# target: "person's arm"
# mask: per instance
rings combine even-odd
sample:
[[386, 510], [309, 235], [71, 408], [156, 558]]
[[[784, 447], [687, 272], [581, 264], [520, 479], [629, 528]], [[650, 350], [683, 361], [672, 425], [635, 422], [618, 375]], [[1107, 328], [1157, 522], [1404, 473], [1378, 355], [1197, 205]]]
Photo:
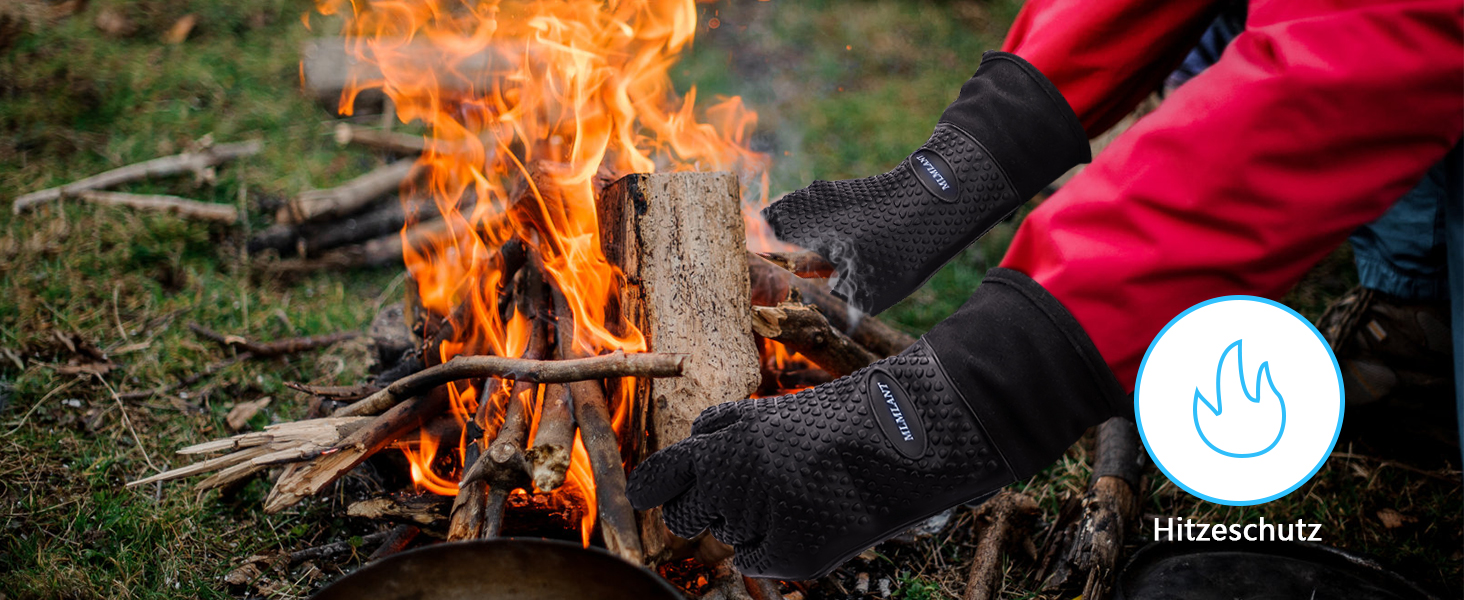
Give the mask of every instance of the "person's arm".
[[1025, 4], [1009, 32], [1002, 50], [1022, 56], [1047, 76], [1073, 107], [1091, 138], [1097, 136], [1128, 114], [1142, 99], [1158, 88], [1166, 76], [1182, 61], [1217, 13], [1220, 2], [1199, 0], [1174, 2], [1159, 0], [1097, 1], [1088, 0], [1036, 0]]
[[[1122, 384], [1131, 389], [1146, 346], [1170, 319], [1197, 302], [1232, 293], [1278, 298], [1357, 227], [1380, 216], [1459, 140], [1464, 123], [1464, 19], [1458, 0], [1427, 0], [1305, 12], [1309, 2], [1294, 2], [1252, 10], [1246, 32], [1237, 37], [1216, 65], [1178, 89], [1158, 110], [1143, 119], [1023, 222], [1002, 266], [1028, 274], [1056, 297], [1082, 325]], [[1081, 92], [1071, 87], [1064, 91], [1082, 116]], [[1061, 89], [1064, 75], [1042, 67]]]

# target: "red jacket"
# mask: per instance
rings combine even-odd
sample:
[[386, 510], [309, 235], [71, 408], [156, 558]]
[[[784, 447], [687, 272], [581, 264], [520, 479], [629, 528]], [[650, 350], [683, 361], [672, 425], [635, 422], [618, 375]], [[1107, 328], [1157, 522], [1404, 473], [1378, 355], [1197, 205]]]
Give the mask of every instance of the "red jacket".
[[[1252, 0], [1246, 30], [1228, 46], [1218, 63], [1178, 89], [1023, 222], [1001, 266], [1024, 272], [1045, 286], [1082, 324], [1121, 383], [1131, 390], [1145, 350], [1166, 323], [1191, 305], [1223, 294], [1246, 294], [1278, 298], [1355, 229], [1381, 215], [1459, 141], [1464, 128], [1464, 3], [1457, 0]], [[1023, 7], [1004, 47], [1036, 65], [1065, 94], [1092, 137], [1113, 125], [1159, 84], [1193, 46], [1216, 12], [1213, 3], [1190, 0], [1036, 0]]]

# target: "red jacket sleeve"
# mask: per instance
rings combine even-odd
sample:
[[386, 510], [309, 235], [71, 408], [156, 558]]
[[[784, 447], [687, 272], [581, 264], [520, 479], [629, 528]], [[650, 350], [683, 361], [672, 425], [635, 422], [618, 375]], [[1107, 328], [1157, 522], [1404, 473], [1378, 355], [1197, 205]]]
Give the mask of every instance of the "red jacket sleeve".
[[1169, 320], [1193, 304], [1230, 293], [1278, 298], [1357, 227], [1381, 215], [1460, 139], [1464, 123], [1464, 5], [1457, 0], [1358, 2], [1339, 9], [1337, 0], [1254, 2], [1246, 31], [1234, 40], [1217, 64], [1178, 89], [1160, 107], [1119, 138], [1084, 171], [1030, 215], [1020, 227], [1002, 266], [1022, 271], [1041, 283], [1074, 314], [1121, 382], [1132, 389], [1139, 364], [1151, 340]]
[[1017, 54], [1033, 64], [1056, 85], [1075, 110], [1090, 137], [1096, 137], [1129, 113], [1142, 99], [1155, 90], [1192, 49], [1219, 10], [1214, 0], [1035, 0], [1024, 5], [1009, 32], [1003, 50]]

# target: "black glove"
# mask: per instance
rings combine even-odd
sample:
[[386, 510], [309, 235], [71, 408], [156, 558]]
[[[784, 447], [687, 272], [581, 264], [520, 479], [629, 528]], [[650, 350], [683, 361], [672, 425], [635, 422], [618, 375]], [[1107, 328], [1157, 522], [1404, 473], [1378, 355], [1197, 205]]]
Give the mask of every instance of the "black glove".
[[750, 576], [806, 580], [822, 576], [851, 556], [951, 506], [984, 497], [1049, 465], [1088, 428], [1121, 411], [1122, 390], [1075, 319], [1037, 283], [1017, 271], [995, 269], [959, 312], [939, 324], [904, 353], [880, 361], [848, 377], [791, 395], [737, 401], [710, 408], [697, 418], [689, 438], [647, 458], [629, 477], [629, 499], [638, 510], [665, 504], [663, 516], [672, 533], [689, 538], [709, 527], [713, 536], [736, 547], [736, 566]]
[[911, 294], [950, 260], [1063, 172], [1092, 158], [1084, 129], [1066, 100], [1036, 68], [1014, 54], [987, 51], [976, 74], [962, 88], [959, 97], [943, 113], [930, 140], [893, 171], [871, 178], [831, 182], [821, 181], [787, 195], [761, 212], [779, 239], [818, 253], [836, 267], [833, 292], [864, 312], [877, 314]]

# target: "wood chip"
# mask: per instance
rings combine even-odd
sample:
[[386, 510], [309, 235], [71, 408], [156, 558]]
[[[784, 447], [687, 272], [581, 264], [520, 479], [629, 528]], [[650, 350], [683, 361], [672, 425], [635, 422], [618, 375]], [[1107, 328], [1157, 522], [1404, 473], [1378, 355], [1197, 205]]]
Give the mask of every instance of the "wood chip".
[[226, 422], [231, 431], [240, 431], [248, 427], [248, 421], [252, 418], [263, 408], [269, 405], [272, 400], [272, 397], [266, 397], [253, 401], [237, 403], [229, 412], [226, 417]]

